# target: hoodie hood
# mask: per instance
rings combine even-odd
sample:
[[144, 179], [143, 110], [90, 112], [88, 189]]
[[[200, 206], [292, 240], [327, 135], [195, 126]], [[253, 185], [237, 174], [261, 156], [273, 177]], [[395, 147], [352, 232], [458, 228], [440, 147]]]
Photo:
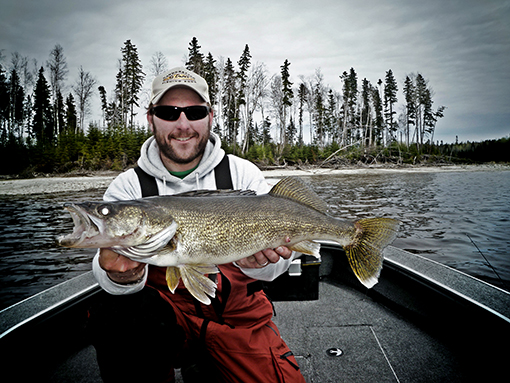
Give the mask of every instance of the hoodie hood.
[[183, 179], [171, 175], [162, 162], [160, 155], [160, 151], [155, 139], [153, 136], [146, 140], [141, 149], [141, 155], [138, 161], [138, 166], [147, 173], [161, 180], [165, 183], [169, 180], [173, 184], [183, 184], [180, 186], [187, 190], [186, 184], [190, 184], [200, 189], [200, 180], [213, 171], [222, 159], [224, 155], [224, 151], [221, 147], [221, 142], [218, 136], [212, 131], [209, 140], [207, 144], [202, 158], [197, 168]]

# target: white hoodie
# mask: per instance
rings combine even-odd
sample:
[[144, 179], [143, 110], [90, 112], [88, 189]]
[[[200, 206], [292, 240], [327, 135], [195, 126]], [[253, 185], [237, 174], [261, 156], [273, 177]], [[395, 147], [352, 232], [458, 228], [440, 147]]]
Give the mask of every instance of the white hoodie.
[[[154, 137], [150, 137], [142, 146], [138, 166], [147, 173], [155, 177], [160, 195], [169, 195], [196, 190], [217, 190], [214, 169], [222, 159], [224, 154], [219, 137], [215, 133], [211, 132], [210, 140], [207, 145], [203, 156], [197, 168], [183, 179], [171, 175], [161, 161], [159, 149]], [[228, 155], [232, 181], [235, 190], [253, 190], [260, 194], [266, 194], [270, 188], [260, 170], [251, 162], [232, 155]], [[104, 195], [104, 201], [112, 201], [137, 199], [142, 197], [140, 182], [134, 170], [130, 169], [118, 176], [110, 185]], [[122, 285], [113, 282], [99, 265], [99, 252], [93, 259], [93, 271], [96, 278], [101, 287], [111, 294], [119, 295], [134, 293], [141, 290], [145, 284], [148, 273], [146, 269], [143, 280], [136, 284]], [[275, 264], [269, 264], [265, 267], [260, 269], [241, 269], [243, 273], [252, 278], [268, 281], [272, 280], [288, 269], [294, 255], [288, 260], [281, 259]]]

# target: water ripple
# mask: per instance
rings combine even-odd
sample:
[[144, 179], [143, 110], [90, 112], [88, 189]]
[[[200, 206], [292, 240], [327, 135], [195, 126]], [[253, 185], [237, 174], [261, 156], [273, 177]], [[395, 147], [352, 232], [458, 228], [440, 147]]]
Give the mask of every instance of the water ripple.
[[484, 255], [508, 286], [510, 286], [510, 171], [490, 171], [488, 172], [463, 172], [351, 175], [306, 177], [310, 184], [330, 205], [331, 214], [348, 219], [357, 219], [370, 216], [396, 218], [402, 222], [401, 229], [393, 245], [435, 260], [499, 286], [504, 287], [485, 260]]
[[[499, 286], [503, 287], [480, 253], [482, 252], [506, 283], [510, 287], [510, 171], [489, 171], [485, 172], [463, 172], [317, 176], [303, 177], [328, 204], [332, 215], [351, 220], [368, 217], [390, 217], [398, 219], [402, 222], [399, 234], [393, 245], [435, 260]], [[56, 246], [55, 239], [59, 234], [71, 232], [73, 226], [70, 215], [62, 209], [63, 202], [71, 201], [100, 200], [104, 190], [24, 196], [0, 196], [0, 281], [2, 285], [0, 292], [0, 309], [65, 280], [71, 278], [91, 269], [91, 261], [95, 251], [90, 249], [67, 249]]]

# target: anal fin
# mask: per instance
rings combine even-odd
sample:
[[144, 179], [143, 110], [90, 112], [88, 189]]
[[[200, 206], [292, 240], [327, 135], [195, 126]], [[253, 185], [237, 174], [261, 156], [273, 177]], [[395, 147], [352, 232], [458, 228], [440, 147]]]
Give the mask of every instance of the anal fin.
[[318, 259], [320, 259], [320, 244], [312, 241], [301, 241], [289, 247], [291, 250], [303, 253], [304, 254], [311, 255], [317, 258]]
[[175, 293], [175, 289], [176, 289], [179, 283], [179, 280], [181, 276], [180, 272], [178, 267], [167, 267], [166, 274], [166, 278], [167, 284], [169, 288], [172, 293]]
[[[209, 297], [215, 297], [215, 294], [217, 285], [204, 274], [212, 274], [220, 272], [216, 265], [197, 264], [195, 265], [182, 265], [175, 267], [167, 267], [167, 282], [171, 291], [174, 292], [179, 282], [179, 276], [181, 277], [185, 286], [192, 296], [202, 303], [208, 305], [212, 302]], [[171, 286], [174, 286], [173, 291]]]

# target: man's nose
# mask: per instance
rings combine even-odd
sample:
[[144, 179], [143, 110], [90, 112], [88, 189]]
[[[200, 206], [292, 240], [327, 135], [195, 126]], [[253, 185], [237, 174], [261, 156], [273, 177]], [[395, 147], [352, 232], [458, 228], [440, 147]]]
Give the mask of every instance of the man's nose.
[[177, 126], [182, 125], [189, 125], [189, 120], [188, 120], [184, 111], [181, 111], [181, 112], [178, 119], [176, 120]]

